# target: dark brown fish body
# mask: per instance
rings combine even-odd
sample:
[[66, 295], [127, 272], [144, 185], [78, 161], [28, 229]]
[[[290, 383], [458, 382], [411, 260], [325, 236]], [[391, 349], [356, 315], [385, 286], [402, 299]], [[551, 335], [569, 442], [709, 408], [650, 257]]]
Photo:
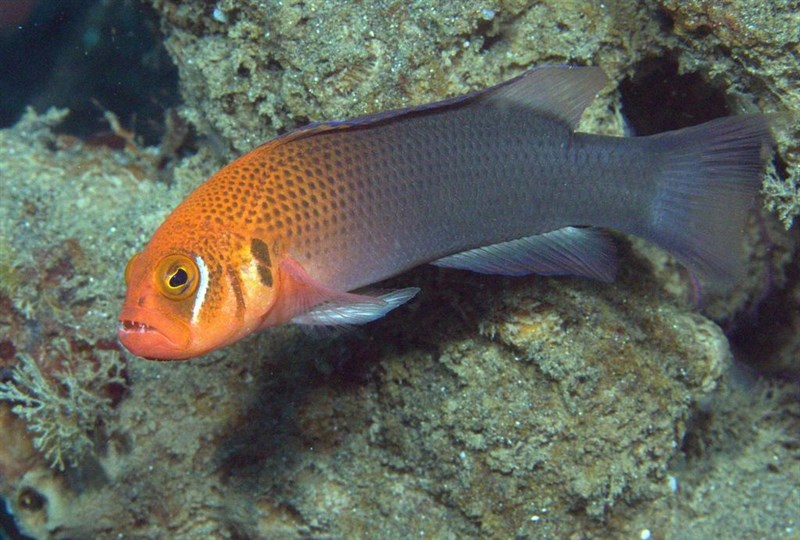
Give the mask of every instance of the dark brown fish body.
[[333, 185], [350, 185], [349, 196], [339, 198], [339, 209], [343, 214], [341, 234], [330, 232], [316, 244], [319, 251], [294, 254], [310, 273], [345, 291], [366, 285], [420, 264], [471, 249], [547, 232], [571, 225], [590, 225], [616, 228], [635, 233], [642, 230], [642, 217], [654, 196], [654, 186], [648, 170], [656, 157], [645, 140], [600, 137], [572, 133], [564, 123], [527, 110], [495, 111], [484, 107], [473, 110], [464, 108], [437, 115], [429, 114], [383, 125], [329, 132], [293, 142], [301, 162], [327, 171]]
[[607, 80], [599, 68], [541, 68], [489, 89], [446, 101], [344, 121], [312, 125], [262, 145], [220, 170], [177, 207], [126, 271], [129, 288], [118, 335], [127, 348], [140, 355], [159, 358], [188, 358], [223, 346], [259, 329], [290, 321], [301, 324], [358, 324], [380, 317], [418, 292], [412, 288], [377, 295], [351, 292], [423, 263], [501, 274], [573, 274], [611, 280], [616, 267], [613, 245], [600, 228], [612, 228], [644, 238], [670, 251], [692, 270], [713, 278], [737, 275], [743, 223], [759, 186], [765, 150], [770, 141], [767, 118], [761, 115], [725, 118], [683, 130], [642, 138], [613, 138], [574, 132], [581, 113]]
[[[574, 226], [611, 228], [633, 234], [677, 250], [697, 270], [715, 276], [733, 272], [737, 249], [729, 249], [738, 239], [739, 222], [731, 233], [729, 219], [742, 220], [743, 214], [730, 212], [748, 205], [757, 186], [761, 147], [768, 138], [767, 123], [763, 116], [735, 117], [665, 135], [635, 138], [607, 137], [574, 132], [566, 121], [517, 104], [486, 103], [478, 100], [377, 122], [324, 132], [287, 143], [303, 168], [317, 168], [332, 185], [347, 186], [347, 196], [338, 198], [342, 218], [340, 234], [329, 234], [316, 242], [317, 250], [293, 254], [311, 274], [338, 290], [349, 290], [378, 281], [412, 267], [461, 252]], [[704, 196], [690, 185], [704, 179], [699, 157], [717, 134], [728, 135], [749, 137], [749, 148], [733, 148], [740, 162], [722, 161], [716, 165], [729, 173], [724, 186], [704, 185], [717, 200], [704, 205], [726, 211], [719, 217], [696, 213], [670, 214], [670, 198]], [[694, 235], [692, 227], [724, 229], [730, 238], [717, 239], [714, 257], [696, 259], [694, 252], [674, 245], [674, 235], [664, 228], [674, 226]], [[608, 269], [600, 265], [587, 273], [601, 278]], [[551, 273], [570, 273], [575, 269], [568, 266]], [[530, 273], [522, 269], [502, 273]]]

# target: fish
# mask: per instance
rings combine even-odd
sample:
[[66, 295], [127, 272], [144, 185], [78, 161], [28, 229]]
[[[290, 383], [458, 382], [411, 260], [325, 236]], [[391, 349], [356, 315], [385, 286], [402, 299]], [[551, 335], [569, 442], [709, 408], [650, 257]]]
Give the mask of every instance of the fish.
[[257, 331], [289, 322], [309, 326], [348, 326], [372, 322], [412, 299], [420, 289], [380, 290], [374, 284], [425, 263], [489, 274], [512, 275], [574, 275], [611, 282], [619, 265], [609, 229], [640, 237], [671, 253], [694, 274], [713, 280], [735, 280], [743, 271], [742, 235], [772, 144], [769, 115], [758, 113], [721, 118], [689, 128], [643, 137], [611, 137], [575, 131], [584, 110], [609, 81], [600, 67], [547, 66], [534, 68], [495, 86], [438, 102], [349, 119], [310, 124], [265, 143], [228, 164], [195, 189], [162, 223], [143, 250], [130, 259], [125, 270], [126, 297], [119, 315], [118, 339], [132, 354], [155, 360], [184, 360], [225, 347]]

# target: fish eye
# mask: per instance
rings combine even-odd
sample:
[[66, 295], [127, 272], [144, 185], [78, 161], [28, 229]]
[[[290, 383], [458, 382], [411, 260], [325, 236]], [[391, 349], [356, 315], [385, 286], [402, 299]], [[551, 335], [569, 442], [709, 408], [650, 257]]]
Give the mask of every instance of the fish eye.
[[131, 256], [126, 265], [124, 272], [124, 277], [126, 285], [130, 285], [131, 280], [132, 276], [131, 275], [134, 263], [140, 253], [137, 253]]
[[197, 289], [199, 271], [195, 262], [185, 255], [170, 255], [161, 260], [157, 267], [155, 275], [156, 283], [159, 290], [166, 297], [173, 300], [181, 300], [190, 296]]

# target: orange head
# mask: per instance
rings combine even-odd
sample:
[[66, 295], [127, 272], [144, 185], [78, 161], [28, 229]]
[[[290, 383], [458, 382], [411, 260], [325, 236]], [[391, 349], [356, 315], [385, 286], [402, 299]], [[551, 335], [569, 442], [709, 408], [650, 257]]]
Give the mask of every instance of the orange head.
[[321, 180], [321, 171], [313, 178], [305, 178], [323, 166], [316, 162], [301, 167], [300, 153], [308, 148], [287, 144], [288, 137], [265, 144], [226, 166], [201, 185], [180, 204], [158, 229], [145, 249], [131, 259], [125, 273], [128, 290], [120, 316], [119, 339], [126, 348], [140, 356], [157, 359], [187, 359], [225, 346], [261, 328], [286, 322], [312, 305], [324, 300], [329, 291], [320, 291], [304, 282], [307, 277], [289, 260], [295, 241], [304, 234], [306, 261], [329, 232], [319, 225], [324, 221], [336, 226], [337, 220], [332, 218], [335, 194], [331, 185]]
[[265, 242], [197, 221], [197, 213], [188, 218], [181, 205], [161, 226], [145, 249], [131, 258], [125, 270], [125, 277], [128, 288], [125, 301], [119, 317], [118, 337], [124, 346], [133, 353], [147, 358], [169, 360], [191, 358], [225, 346], [258, 329], [274, 302], [277, 276], [270, 264], [270, 249]]

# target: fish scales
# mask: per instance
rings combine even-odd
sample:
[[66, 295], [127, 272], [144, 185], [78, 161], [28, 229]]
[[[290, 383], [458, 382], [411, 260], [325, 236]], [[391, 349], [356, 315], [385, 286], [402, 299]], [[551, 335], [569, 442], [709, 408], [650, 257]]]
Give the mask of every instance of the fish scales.
[[739, 271], [741, 230], [759, 183], [767, 148], [771, 143], [767, 116], [753, 115], [722, 119], [688, 129], [640, 138], [607, 137], [574, 132], [580, 114], [606, 80], [598, 68], [546, 68], [533, 70], [493, 88], [437, 103], [340, 122], [318, 123], [268, 142], [229, 164], [200, 186], [163, 223], [144, 250], [130, 260], [126, 273], [128, 291], [118, 335], [126, 347], [145, 357], [173, 359], [192, 357], [233, 342], [254, 331], [287, 322], [310, 325], [360, 324], [377, 318], [412, 298], [418, 289], [371, 293], [358, 290], [423, 263], [501, 274], [570, 274], [611, 280], [616, 267], [613, 244], [600, 228], [610, 228], [640, 236], [672, 252], [693, 271], [714, 278], [732, 277]]
[[283, 236], [291, 253], [313, 277], [336, 289], [352, 290], [448, 254], [577, 224], [632, 229], [653, 193], [647, 166], [656, 156], [643, 141], [572, 134], [560, 121], [544, 118], [526, 109], [496, 112], [487, 106], [411, 118], [398, 122], [343, 131], [334, 130], [249, 154], [209, 182], [182, 210], [209, 225], [229, 226]]

